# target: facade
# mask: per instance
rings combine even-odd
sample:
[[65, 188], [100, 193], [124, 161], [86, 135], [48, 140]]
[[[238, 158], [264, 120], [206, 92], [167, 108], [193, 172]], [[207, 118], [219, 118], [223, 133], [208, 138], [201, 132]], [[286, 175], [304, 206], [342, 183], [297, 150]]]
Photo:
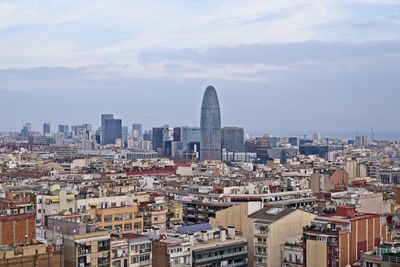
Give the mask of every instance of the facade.
[[136, 124], [132, 124], [132, 138], [141, 139], [143, 138], [143, 128], [142, 124], [140, 124], [134, 123]]
[[192, 247], [192, 267], [215, 266], [223, 266], [248, 267], [248, 258], [247, 241], [242, 238], [236, 238], [235, 233], [235, 228], [230, 228], [227, 230], [222, 228], [219, 232], [219, 236], [216, 237], [212, 236], [213, 239], [209, 240], [209, 233], [205, 232], [201, 232], [201, 242], [195, 243]]
[[203, 96], [203, 101], [202, 101], [200, 125], [201, 131], [200, 156], [200, 160], [221, 160], [221, 123], [220, 110], [218, 98], [215, 88], [211, 86], [208, 86]]
[[264, 208], [248, 216], [249, 220], [248, 226], [250, 231], [245, 231], [249, 242], [250, 266], [258, 267], [269, 266], [281, 266], [281, 254], [282, 244], [284, 244], [288, 238], [295, 236], [301, 236], [303, 231], [303, 227], [309, 224], [315, 217], [315, 215], [298, 209], [297, 210], [286, 208]]
[[303, 267], [303, 244], [300, 236], [297, 237], [295, 237], [287, 239], [285, 243], [283, 244], [282, 249], [282, 262], [281, 266], [284, 267]]
[[91, 209], [89, 212], [92, 218], [95, 218], [95, 223], [98, 228], [105, 229], [111, 231], [122, 232], [142, 232], [143, 228], [143, 214], [139, 212], [138, 206], [136, 203], [135, 205], [131, 205], [119, 207], [111, 207], [107, 208]]
[[59, 124], [58, 127], [58, 133], [62, 134], [63, 138], [67, 138], [69, 134], [69, 125], [65, 125]]
[[44, 123], [43, 126], [43, 135], [45, 136], [49, 136], [50, 134], [50, 122], [48, 123]]
[[36, 221], [42, 225], [45, 225], [47, 217], [51, 215], [56, 215], [63, 211], [75, 212], [75, 195], [68, 193], [63, 190], [61, 190], [56, 193], [51, 195], [36, 195]]
[[152, 267], [152, 242], [148, 236], [134, 234], [130, 234], [123, 237], [129, 241], [129, 267]]
[[110, 119], [114, 119], [113, 114], [102, 114], [101, 117], [101, 143], [104, 144], [105, 132], [105, 120]]
[[88, 266], [95, 267], [109, 267], [111, 262], [111, 254], [110, 235], [106, 232], [99, 231], [95, 232], [90, 232], [81, 234], [71, 235], [63, 235], [64, 259], [64, 267], [84, 267]]
[[104, 135], [103, 144], [115, 144], [116, 139], [122, 139], [122, 120], [120, 119], [105, 119], [104, 122]]
[[191, 242], [186, 242], [180, 239], [171, 237], [166, 237], [164, 238], [153, 242], [152, 256], [153, 260], [153, 266], [174, 267], [183, 267], [192, 266]]
[[114, 237], [115, 238], [111, 238], [111, 266], [114, 267], [129, 267], [129, 244], [127, 239]]
[[244, 145], [244, 129], [239, 127], [223, 127], [221, 130], [221, 143], [222, 149], [225, 149], [230, 152], [242, 152], [245, 150]]
[[311, 190], [315, 193], [323, 192], [327, 192], [337, 187], [343, 186], [349, 184], [349, 176], [346, 170], [334, 169], [315, 169], [313, 173], [310, 178], [310, 186]]
[[36, 237], [36, 230], [35, 213], [32, 211], [26, 213], [23, 209], [17, 208], [12, 208], [5, 210], [1, 210], [7, 214], [0, 215], [0, 245], [7, 245], [30, 244]]
[[190, 150], [189, 148], [189, 144], [195, 142], [201, 143], [200, 142], [200, 128], [196, 127], [183, 126], [182, 128], [181, 126], [181, 135], [182, 149], [188, 151], [186, 150]]
[[380, 215], [368, 214], [356, 214], [354, 206], [338, 206], [334, 216], [326, 216], [316, 217], [309, 227], [305, 227], [303, 232], [304, 252], [304, 266], [309, 267], [317, 266], [324, 267], [332, 266], [345, 267], [355, 262], [360, 260], [363, 252], [372, 250], [379, 245], [386, 235], [386, 227], [383, 223]]
[[22, 245], [13, 247], [4, 245], [5, 246], [0, 246], [0, 266], [15, 267], [25, 267], [36, 266], [34, 267], [62, 266], [61, 263], [62, 256], [60, 251], [56, 251], [51, 247], [47, 248], [45, 243], [33, 243], [28, 245]]

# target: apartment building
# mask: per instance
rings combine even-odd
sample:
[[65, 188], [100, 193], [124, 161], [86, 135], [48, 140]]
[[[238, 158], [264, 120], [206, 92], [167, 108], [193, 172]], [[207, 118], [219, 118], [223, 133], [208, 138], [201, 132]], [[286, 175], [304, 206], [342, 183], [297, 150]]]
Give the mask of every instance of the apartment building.
[[301, 239], [301, 236], [298, 236], [294, 237], [288, 238], [282, 246], [282, 256], [281, 258], [282, 262], [281, 266], [284, 267], [303, 267], [304, 260], [303, 253], [303, 243]]
[[116, 207], [102, 208], [94, 208], [87, 212], [94, 220], [96, 227], [111, 231], [124, 232], [142, 232], [144, 223], [143, 218], [143, 213], [139, 212], [139, 208], [137, 204], [125, 206]]
[[315, 215], [298, 209], [278, 208], [264, 208], [248, 216], [248, 227], [243, 234], [246, 236], [249, 243], [249, 258], [250, 266], [260, 267], [265, 266], [281, 266], [281, 247], [289, 237], [297, 236], [301, 236], [303, 231], [303, 227], [309, 224], [315, 217]]
[[64, 211], [75, 212], [75, 195], [71, 193], [68, 193], [64, 190], [56, 190], [47, 194], [38, 194], [36, 197], [36, 219], [38, 224], [42, 225], [42, 226], [46, 224], [46, 218], [52, 215], [56, 215]]
[[111, 266], [114, 267], [129, 267], [129, 245], [128, 240], [115, 236], [111, 238]]
[[62, 256], [60, 251], [56, 251], [53, 247], [47, 247], [46, 244], [38, 242], [31, 242], [33, 243], [22, 245], [14, 246], [4, 245], [0, 245], [0, 266], [14, 267], [31, 266], [43, 267], [52, 266], [61, 266], [61, 262]]
[[129, 267], [152, 267], [152, 242], [148, 236], [135, 234], [129, 234], [123, 236], [128, 240], [129, 248]]
[[102, 231], [98, 231], [90, 232], [90, 231], [85, 233], [73, 235], [63, 235], [64, 259], [64, 267], [84, 267], [88, 266], [95, 267], [110, 267], [111, 261], [111, 245], [110, 236], [108, 232]]
[[7, 245], [30, 244], [36, 237], [36, 230], [35, 215], [34, 211], [27, 212], [24, 208], [13, 207], [15, 208], [10, 208], [0, 211], [0, 245]]
[[187, 267], [192, 266], [192, 260], [191, 243], [178, 238], [164, 236], [159, 240], [153, 242], [152, 259], [153, 257], [153, 266], [174, 267]]
[[[192, 244], [192, 267], [215, 266], [223, 266], [248, 267], [248, 259], [247, 240], [241, 237], [237, 237], [233, 226], [227, 229], [221, 229], [218, 231], [202, 231], [198, 239], [199, 242]], [[194, 235], [193, 233], [191, 239]]]
[[303, 232], [304, 248], [304, 256], [305, 266], [310, 267], [316, 266], [325, 267], [331, 266], [334, 267], [346, 267], [361, 259], [362, 253], [373, 249], [380, 244], [380, 242], [385, 240], [386, 232], [386, 226], [380, 215], [356, 213], [354, 205], [337, 206], [336, 213], [330, 216], [320, 216], [315, 218], [310, 225], [305, 227]]

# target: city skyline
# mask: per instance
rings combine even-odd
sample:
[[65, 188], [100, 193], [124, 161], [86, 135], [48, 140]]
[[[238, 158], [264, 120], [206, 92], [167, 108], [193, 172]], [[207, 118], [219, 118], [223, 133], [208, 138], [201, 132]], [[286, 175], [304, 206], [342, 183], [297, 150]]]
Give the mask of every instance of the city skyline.
[[303, 1], [251, 1], [205, 1], [200, 5], [194, 1], [159, 3], [155, 10], [153, 4], [141, 3], [141, 9], [134, 8], [137, 3], [123, 0], [119, 7], [107, 1], [99, 1], [96, 7], [79, 2], [60, 2], [37, 5], [24, 1], [2, 1], [0, 7], [2, 18], [0, 25], [1, 50], [0, 61], [0, 131], [18, 130], [26, 120], [40, 126], [45, 121], [74, 124], [90, 122], [97, 126], [99, 114], [114, 113], [127, 122], [142, 121], [146, 128], [167, 123], [174, 125], [197, 125], [199, 121], [198, 109], [203, 88], [212, 83], [219, 90], [224, 126], [240, 126], [254, 133], [301, 133], [310, 131], [331, 132], [337, 131], [368, 132], [372, 125], [382, 131], [400, 132], [396, 117], [397, 109], [400, 57], [398, 1], [353, 0], [349, 2]]

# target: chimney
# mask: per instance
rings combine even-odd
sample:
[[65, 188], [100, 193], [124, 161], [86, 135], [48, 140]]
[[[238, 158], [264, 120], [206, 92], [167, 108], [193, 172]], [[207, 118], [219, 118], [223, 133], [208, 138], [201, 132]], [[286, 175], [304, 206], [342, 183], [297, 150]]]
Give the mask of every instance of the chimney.
[[220, 232], [220, 240], [223, 241], [221, 242], [226, 241], [226, 230], [225, 229], [221, 229]]
[[193, 235], [192, 233], [188, 235], [189, 239], [189, 241], [193, 246], [195, 244], [195, 240], [194, 233]]
[[348, 218], [352, 218], [356, 216], [355, 206], [353, 205], [340, 205], [342, 206], [337, 206], [336, 211], [336, 215], [338, 216], [342, 216]]
[[233, 226], [228, 226], [228, 238], [230, 239], [234, 239], [235, 237], [235, 227]]
[[202, 231], [201, 234], [201, 239], [205, 244], [208, 240], [208, 235], [207, 231]]

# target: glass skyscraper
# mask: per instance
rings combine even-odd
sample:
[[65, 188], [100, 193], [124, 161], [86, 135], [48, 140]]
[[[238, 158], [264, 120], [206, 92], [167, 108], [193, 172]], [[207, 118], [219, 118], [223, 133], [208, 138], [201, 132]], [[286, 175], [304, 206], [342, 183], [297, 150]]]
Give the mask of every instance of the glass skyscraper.
[[201, 116], [200, 127], [201, 132], [200, 153], [200, 160], [221, 160], [221, 125], [220, 110], [218, 98], [215, 88], [212, 86], [208, 86], [205, 91], [203, 98], [201, 110]]

